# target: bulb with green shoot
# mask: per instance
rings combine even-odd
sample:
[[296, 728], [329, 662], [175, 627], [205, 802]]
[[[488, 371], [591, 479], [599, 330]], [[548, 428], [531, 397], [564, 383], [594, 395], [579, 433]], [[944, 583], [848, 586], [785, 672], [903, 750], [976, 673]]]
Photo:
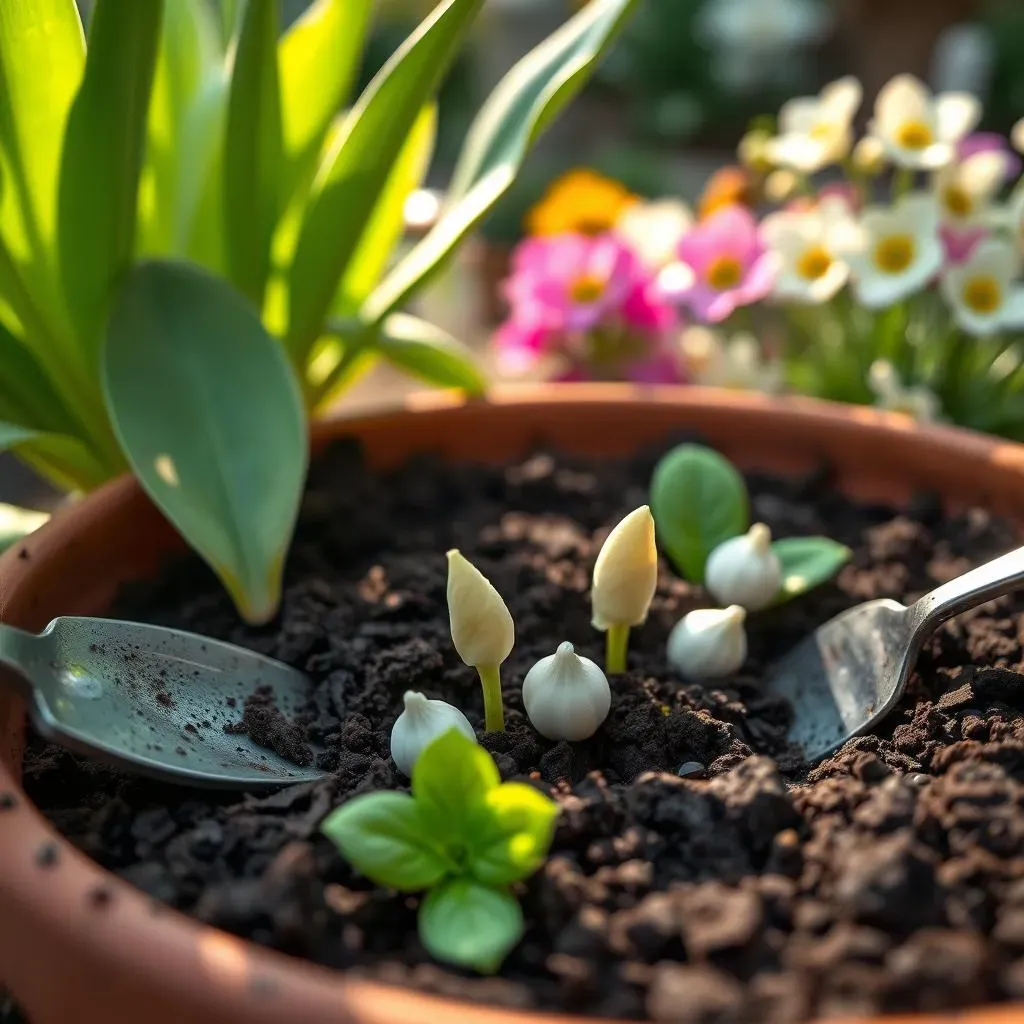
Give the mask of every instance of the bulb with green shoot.
[[448, 565], [447, 597], [453, 643], [462, 661], [477, 670], [482, 684], [485, 715], [486, 731], [504, 731], [504, 715], [500, 676], [500, 667], [510, 654], [514, 643], [514, 622], [507, 607], [495, 588], [456, 548], [447, 553]]
[[606, 670], [608, 674], [620, 674], [626, 672], [626, 658], [630, 629], [645, 622], [657, 585], [657, 551], [655, 541], [655, 524], [648, 505], [644, 505], [627, 515], [610, 533], [599, 554], [594, 568], [592, 592], [592, 623], [595, 629], [606, 632]]

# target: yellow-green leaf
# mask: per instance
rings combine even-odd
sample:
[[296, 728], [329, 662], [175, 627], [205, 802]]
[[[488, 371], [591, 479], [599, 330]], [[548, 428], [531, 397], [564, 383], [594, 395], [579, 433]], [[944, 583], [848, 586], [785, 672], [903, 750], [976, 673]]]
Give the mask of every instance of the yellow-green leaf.
[[[7, 185], [0, 204], [0, 232], [14, 259], [27, 270], [33, 292], [39, 293], [45, 276], [57, 273], [51, 257], [57, 219], [57, 192], [62, 143], [67, 116], [85, 67], [85, 48], [81, 24], [74, 0], [1, 0], [0, 5], [0, 173]], [[56, 295], [55, 279], [49, 290]]]
[[246, 620], [263, 623], [275, 614], [279, 602], [282, 569], [298, 509], [307, 460], [307, 430], [299, 387], [280, 344], [267, 334], [251, 306], [228, 283], [186, 263], [154, 262], [137, 265], [125, 278], [112, 311], [104, 349], [103, 372], [108, 408], [123, 448], [140, 482], [171, 522], [223, 580]]
[[431, 231], [385, 278], [364, 305], [362, 315], [368, 322], [377, 322], [401, 306], [441, 268], [454, 251], [512, 184], [534, 142], [585, 83], [639, 0], [592, 0], [578, 13], [516, 65], [494, 91], [473, 123], [454, 174], [446, 211]]
[[227, 267], [231, 280], [260, 309], [270, 264], [270, 246], [281, 203], [282, 134], [277, 55], [279, 20], [277, 0], [248, 0], [236, 49], [231, 80], [222, 171]]
[[286, 204], [293, 192], [312, 170], [331, 122], [345, 101], [359, 66], [363, 44], [371, 19], [373, 0], [316, 0], [289, 29], [279, 44], [279, 64], [285, 160], [282, 188], [282, 203]]
[[396, 247], [403, 236], [405, 224], [405, 205], [409, 195], [421, 184], [428, 171], [436, 139], [437, 119], [437, 103], [431, 103], [424, 107], [416, 121], [377, 201], [357, 249], [346, 268], [333, 309], [339, 316], [354, 313], [380, 280]]
[[376, 347], [383, 357], [395, 366], [416, 377], [437, 387], [461, 389], [471, 395], [482, 395], [486, 387], [486, 380], [468, 348], [441, 329], [427, 322], [406, 314], [391, 314], [382, 326], [381, 335]]
[[198, 101], [200, 91], [220, 61], [217, 27], [207, 0], [175, 0], [165, 4], [157, 63], [148, 116], [145, 163], [140, 184], [139, 207], [139, 253], [148, 255], [167, 254], [182, 255], [177, 227], [182, 211], [182, 181], [198, 157], [186, 134], [191, 111]]
[[424, 104], [432, 99], [461, 45], [484, 0], [443, 0], [382, 67], [347, 117], [337, 144], [325, 155], [311, 189], [311, 200], [302, 224], [289, 277], [289, 314], [288, 343], [296, 365], [303, 365], [317, 338], [349, 261], [356, 252], [379, 197]]
[[164, 0], [148, 0], [144, 3], [124, 3], [120, 0], [97, 0], [91, 21], [85, 74], [68, 118], [60, 175], [59, 210], [59, 250], [61, 277], [68, 306], [88, 357], [87, 364], [91, 374], [115, 280], [125, 271], [131, 259], [135, 237], [138, 182], [142, 166], [147, 116]]

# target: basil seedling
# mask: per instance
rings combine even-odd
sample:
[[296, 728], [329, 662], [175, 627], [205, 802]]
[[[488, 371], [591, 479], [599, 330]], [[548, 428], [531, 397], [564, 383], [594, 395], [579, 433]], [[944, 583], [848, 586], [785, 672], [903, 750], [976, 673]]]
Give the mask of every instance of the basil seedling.
[[404, 892], [428, 892], [419, 907], [418, 931], [425, 948], [438, 960], [488, 973], [495, 972], [523, 934], [522, 910], [508, 886], [529, 876], [543, 864], [552, 840], [559, 806], [529, 784], [501, 782], [497, 767], [488, 752], [452, 728], [427, 746], [416, 761], [412, 774], [412, 794], [385, 792], [357, 796], [333, 812], [322, 824], [322, 831], [356, 869], [377, 884]]

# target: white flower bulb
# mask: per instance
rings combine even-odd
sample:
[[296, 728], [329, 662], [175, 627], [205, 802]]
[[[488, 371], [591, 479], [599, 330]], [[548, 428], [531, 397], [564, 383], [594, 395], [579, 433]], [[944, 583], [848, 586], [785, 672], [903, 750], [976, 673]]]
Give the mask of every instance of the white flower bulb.
[[453, 727], [476, 743], [476, 737], [473, 727], [463, 713], [452, 705], [440, 700], [429, 699], [419, 692], [407, 691], [404, 695], [404, 709], [394, 724], [391, 735], [391, 755], [399, 769], [406, 777], [411, 777], [414, 765], [422, 752], [431, 742]]
[[448, 564], [447, 601], [449, 609], [451, 633], [455, 648], [465, 664], [475, 667], [497, 667], [506, 660], [514, 644], [514, 623], [509, 610], [493, 585], [457, 550], [453, 549], [447, 553]]
[[752, 526], [746, 534], [726, 541], [715, 548], [708, 558], [705, 571], [705, 583], [710, 593], [723, 605], [740, 605], [752, 612], [765, 608], [777, 597], [782, 585], [782, 569], [780, 561], [771, 546], [771, 532], [765, 524], [759, 523]]
[[655, 541], [655, 524], [648, 505], [644, 505], [624, 517], [610, 533], [600, 551], [594, 567], [592, 594], [592, 622], [597, 630], [606, 630], [614, 626], [635, 626], [644, 623], [657, 586], [657, 553]]
[[738, 671], [746, 658], [747, 642], [744, 627], [746, 610], [738, 604], [725, 609], [699, 609], [689, 612], [673, 629], [668, 638], [668, 660], [685, 678], [697, 680], [719, 678], [731, 675]]
[[608, 680], [599, 666], [591, 660], [577, 655], [571, 642], [562, 642], [555, 654], [541, 659], [527, 673], [522, 689], [524, 707], [531, 722], [540, 734], [547, 739], [577, 741], [591, 737], [606, 719], [610, 709], [611, 695]]

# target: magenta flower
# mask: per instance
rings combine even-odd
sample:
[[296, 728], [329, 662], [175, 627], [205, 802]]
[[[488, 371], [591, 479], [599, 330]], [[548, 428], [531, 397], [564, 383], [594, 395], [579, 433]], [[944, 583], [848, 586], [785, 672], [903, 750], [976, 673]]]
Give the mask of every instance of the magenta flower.
[[636, 365], [645, 376], [651, 372], [647, 364], [677, 321], [676, 311], [659, 289], [656, 278], [627, 245], [614, 236], [562, 235], [527, 239], [514, 251], [512, 273], [503, 290], [510, 307], [510, 316], [496, 334], [499, 367], [506, 372], [523, 373], [544, 357], [559, 356], [575, 378], [604, 377], [629, 377]]
[[751, 304], [765, 297], [772, 288], [777, 260], [761, 239], [756, 220], [746, 208], [734, 205], [723, 208], [695, 226], [680, 242], [678, 253], [681, 261], [693, 273], [691, 279], [678, 295], [701, 321], [714, 323], [724, 320], [738, 307]]

